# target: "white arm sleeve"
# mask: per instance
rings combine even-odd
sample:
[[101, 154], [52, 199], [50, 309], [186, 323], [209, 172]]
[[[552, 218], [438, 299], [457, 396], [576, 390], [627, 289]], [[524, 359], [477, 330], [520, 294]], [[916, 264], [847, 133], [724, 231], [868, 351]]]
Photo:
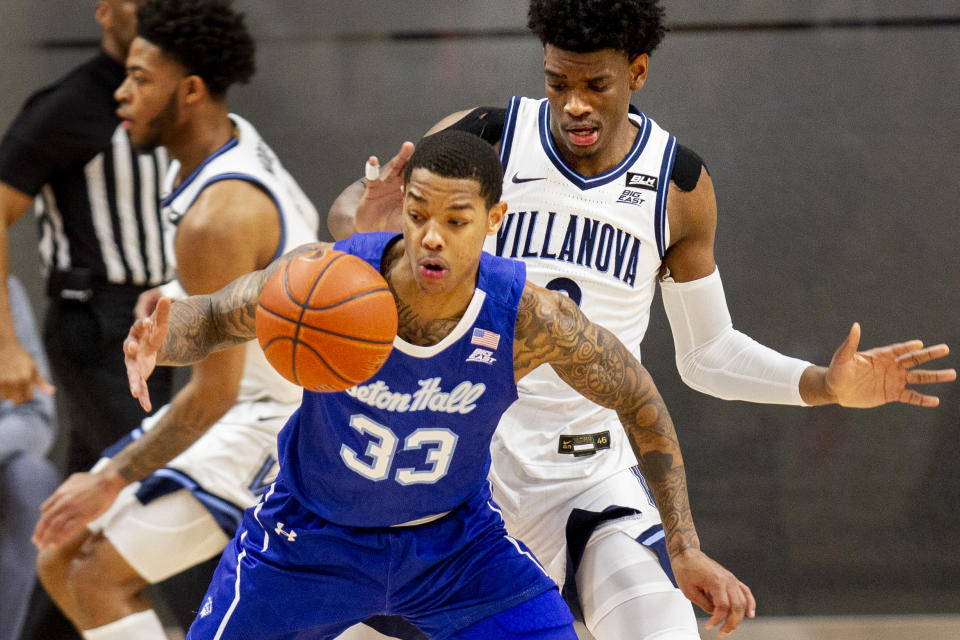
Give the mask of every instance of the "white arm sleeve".
[[693, 389], [726, 400], [742, 400], [767, 404], [806, 405], [800, 396], [799, 384], [802, 373], [812, 363], [785, 356], [760, 344], [733, 328], [718, 270], [708, 276], [691, 282], [677, 283], [668, 279], [661, 281], [661, 289], [664, 305], [674, 338], [677, 366], [683, 381]]

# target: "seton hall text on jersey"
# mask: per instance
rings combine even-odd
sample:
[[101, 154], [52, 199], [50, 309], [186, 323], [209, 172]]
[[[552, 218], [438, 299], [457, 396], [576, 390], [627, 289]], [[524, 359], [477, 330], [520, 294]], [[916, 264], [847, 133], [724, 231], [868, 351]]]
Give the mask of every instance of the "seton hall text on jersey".
[[381, 380], [365, 385], [359, 385], [348, 389], [344, 392], [369, 406], [393, 412], [411, 412], [428, 410], [437, 412], [467, 414], [476, 409], [476, 402], [486, 389], [486, 384], [462, 381], [447, 393], [441, 389], [441, 376], [417, 381], [419, 388], [411, 394], [391, 391], [388, 385]]
[[521, 211], [507, 213], [497, 234], [496, 253], [500, 257], [521, 258], [535, 257], [560, 260], [586, 267], [611, 276], [633, 287], [637, 276], [640, 240], [629, 233], [608, 223], [576, 215], [569, 215], [564, 224], [555, 212]]

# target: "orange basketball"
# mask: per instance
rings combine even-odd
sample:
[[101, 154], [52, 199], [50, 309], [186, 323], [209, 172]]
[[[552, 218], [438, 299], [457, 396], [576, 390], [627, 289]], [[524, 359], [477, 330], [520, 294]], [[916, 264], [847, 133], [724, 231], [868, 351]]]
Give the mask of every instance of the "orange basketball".
[[384, 278], [365, 261], [355, 256], [337, 251], [329, 250], [318, 256], [315, 252], [298, 255], [273, 274], [264, 285], [256, 312], [256, 330], [259, 343], [271, 365], [286, 379], [311, 391], [328, 392], [344, 390], [368, 379], [380, 369], [391, 352], [398, 322], [395, 301]]

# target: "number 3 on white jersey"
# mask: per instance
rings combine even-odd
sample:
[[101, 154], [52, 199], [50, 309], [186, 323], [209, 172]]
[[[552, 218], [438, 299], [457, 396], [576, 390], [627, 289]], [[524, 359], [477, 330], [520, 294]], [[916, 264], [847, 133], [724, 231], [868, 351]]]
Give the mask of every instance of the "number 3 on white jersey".
[[[373, 481], [381, 481], [389, 476], [399, 439], [391, 429], [372, 420], [366, 416], [355, 414], [350, 417], [350, 426], [362, 434], [371, 436], [363, 456], [372, 459], [370, 463], [363, 461], [357, 453], [345, 444], [341, 446], [340, 455], [347, 467], [359, 474]], [[438, 445], [429, 448], [425, 460], [431, 468], [419, 471], [412, 468], [397, 469], [394, 478], [396, 482], [405, 485], [421, 483], [433, 484], [446, 475], [459, 437], [447, 429], [420, 428], [405, 438], [403, 450], [414, 450], [433, 445]]]

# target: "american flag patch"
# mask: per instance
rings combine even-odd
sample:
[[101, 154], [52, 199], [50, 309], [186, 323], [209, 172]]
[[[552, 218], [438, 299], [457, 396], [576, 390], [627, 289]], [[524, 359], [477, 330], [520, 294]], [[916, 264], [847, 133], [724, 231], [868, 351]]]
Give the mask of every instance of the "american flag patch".
[[479, 328], [474, 328], [471, 340], [471, 344], [486, 347], [492, 350], [496, 350], [498, 346], [500, 337], [499, 334]]

